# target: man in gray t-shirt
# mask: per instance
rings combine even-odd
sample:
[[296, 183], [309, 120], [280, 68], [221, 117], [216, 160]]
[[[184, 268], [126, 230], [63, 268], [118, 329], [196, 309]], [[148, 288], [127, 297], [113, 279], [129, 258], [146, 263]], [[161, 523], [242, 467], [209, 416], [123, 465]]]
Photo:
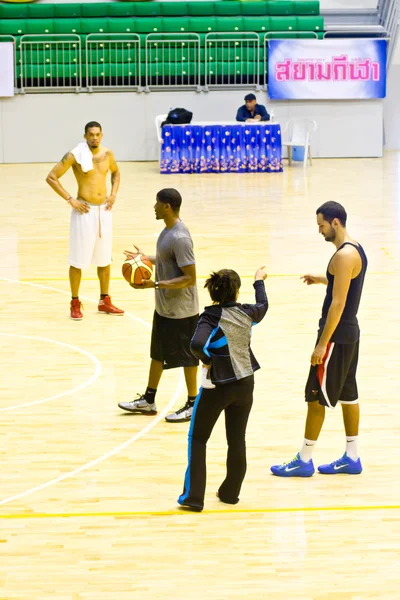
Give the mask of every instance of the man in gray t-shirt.
[[[137, 414], [157, 414], [155, 396], [164, 369], [183, 367], [189, 397], [183, 407], [165, 418], [169, 422], [183, 422], [191, 419], [194, 404], [197, 394], [197, 371], [198, 361], [190, 352], [190, 343], [197, 325], [199, 309], [196, 282], [196, 271], [192, 240], [188, 228], [180, 219], [179, 215], [182, 198], [176, 189], [164, 189], [158, 192], [155, 207], [156, 220], [164, 219], [165, 227], [158, 238], [156, 256], [148, 256], [155, 267], [155, 280], [143, 280], [141, 285], [131, 285], [136, 289], [144, 289], [155, 288], [155, 306], [151, 342], [151, 362], [147, 390], [136, 400], [118, 403], [119, 408]], [[127, 259], [132, 258], [137, 254], [126, 250]], [[137, 247], [139, 254], [146, 254]]]
[[[182, 276], [182, 268], [195, 265], [195, 261], [192, 238], [186, 225], [180, 219], [171, 229], [165, 228], [158, 237], [155, 266], [155, 278], [156, 282], [175, 279]], [[198, 294], [196, 285], [183, 288], [168, 289], [160, 286], [156, 294], [155, 309], [160, 316], [172, 319], [181, 319], [199, 314]]]

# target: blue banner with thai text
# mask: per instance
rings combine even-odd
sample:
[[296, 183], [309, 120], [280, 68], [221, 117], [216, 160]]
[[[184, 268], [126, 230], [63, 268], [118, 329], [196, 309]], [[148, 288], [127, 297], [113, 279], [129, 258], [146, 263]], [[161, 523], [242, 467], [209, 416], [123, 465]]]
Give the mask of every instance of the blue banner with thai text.
[[386, 69], [387, 41], [383, 39], [331, 39], [317, 40], [301, 39], [269, 40], [268, 71], [268, 94], [271, 99], [360, 99], [382, 98], [386, 97]]

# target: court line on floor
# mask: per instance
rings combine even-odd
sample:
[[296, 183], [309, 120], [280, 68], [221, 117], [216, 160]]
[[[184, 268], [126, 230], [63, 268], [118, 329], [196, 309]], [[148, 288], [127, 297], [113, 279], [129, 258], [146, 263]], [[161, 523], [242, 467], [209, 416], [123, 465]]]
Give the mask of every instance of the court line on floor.
[[[0, 277], [0, 281], [17, 281], [28, 284], [31, 282], [39, 281], [60, 282], [69, 282], [69, 277], [39, 277], [23, 278], [20, 280], [16, 280]], [[301, 278], [304, 273], [272, 273], [268, 275], [268, 279], [275, 278]], [[385, 272], [369, 272], [368, 276], [397, 275], [399, 271], [389, 271]], [[98, 281], [98, 277], [82, 277], [82, 281]], [[253, 278], [255, 273], [240, 275], [241, 279]], [[200, 280], [207, 279], [209, 275], [199, 275], [195, 276]], [[111, 277], [110, 281], [122, 281], [122, 277]], [[69, 292], [60, 291], [55, 288], [47, 287], [47, 289], [51, 289], [69, 295]], [[81, 298], [88, 301], [88, 298], [82, 296]], [[129, 313], [124, 313], [129, 316]]]
[[[4, 499], [0, 501], [0, 506], [29, 495], [61, 482], [91, 468], [115, 455], [145, 435], [159, 423], [166, 415], [175, 403], [181, 394], [184, 386], [184, 379], [183, 372], [181, 369], [178, 385], [171, 399], [160, 413], [144, 428], [127, 440], [110, 451], [95, 459], [77, 468], [54, 479]], [[4, 280], [10, 283], [18, 283], [58, 292], [69, 296], [71, 293], [48, 286], [4, 278], [0, 278], [0, 280]], [[126, 311], [125, 315], [143, 324], [149, 329], [151, 329], [150, 324]], [[85, 297], [81, 298], [95, 304], [98, 301]]]
[[[71, 296], [70, 291], [62, 290], [51, 286], [47, 286], [42, 284], [34, 283], [30, 280], [25, 280], [15, 279], [4, 277], [0, 277], [0, 281], [4, 281], [10, 283], [15, 283], [43, 289], [60, 293], [69, 297]], [[125, 316], [142, 324], [148, 329], [151, 330], [151, 325], [142, 319], [126, 311], [125, 312]], [[96, 304], [98, 301], [93, 299], [86, 296], [80, 296], [80, 299]], [[55, 281], [63, 281], [65, 280], [60, 278], [61, 279], [52, 279]], [[42, 280], [50, 281], [49, 277]], [[65, 281], [70, 281], [67, 277]]]
[[[30, 513], [0, 514], [0, 520], [48, 519], [57, 518], [136, 518], [147, 517], [180, 516], [197, 513], [178, 508], [173, 510], [155, 511], [94, 512], [90, 513], [79, 512], [69, 513]], [[222, 514], [226, 515], [235, 514], [272, 514], [293, 513], [306, 512], [304, 513], [325, 512], [358, 511], [399, 510], [400, 505], [376, 505], [368, 506], [362, 505], [359, 506], [296, 507], [233, 509], [217, 509], [203, 510], [201, 514]]]
[[101, 456], [77, 468], [54, 479], [4, 499], [0, 501], [0, 506], [34, 493], [61, 482], [93, 467], [115, 455], [145, 435], [159, 423], [166, 415], [179, 397], [183, 389], [183, 374], [181, 371], [178, 386], [172, 398], [161, 412], [148, 425], [133, 436], [115, 448]]
[[84, 355], [90, 358], [95, 366], [95, 371], [91, 377], [86, 381], [72, 389], [57, 394], [50, 397], [22, 404], [5, 407], [0, 408], [0, 412], [9, 411], [45, 403], [51, 401], [70, 395], [82, 390], [95, 382], [102, 372], [102, 367], [100, 361], [91, 353], [81, 348], [60, 341], [34, 336], [10, 333], [0, 332], [0, 336], [9, 337], [16, 337], [22, 339], [28, 339], [38, 341], [47, 342], [71, 349]]

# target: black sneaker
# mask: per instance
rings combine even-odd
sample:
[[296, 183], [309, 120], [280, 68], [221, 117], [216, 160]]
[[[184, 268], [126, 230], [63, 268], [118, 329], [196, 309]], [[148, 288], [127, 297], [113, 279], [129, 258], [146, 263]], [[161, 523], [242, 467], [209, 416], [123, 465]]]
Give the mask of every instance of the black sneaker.
[[191, 419], [194, 405], [187, 400], [186, 404], [175, 412], [165, 417], [166, 422], [176, 423], [190, 421]]

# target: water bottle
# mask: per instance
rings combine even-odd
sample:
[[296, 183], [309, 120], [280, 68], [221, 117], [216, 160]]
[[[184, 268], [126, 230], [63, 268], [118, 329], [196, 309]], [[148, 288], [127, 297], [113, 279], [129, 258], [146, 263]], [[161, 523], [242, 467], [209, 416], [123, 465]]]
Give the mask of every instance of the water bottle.
[[270, 115], [270, 119], [271, 123], [274, 123], [275, 121], [275, 115], [274, 110], [271, 110]]

